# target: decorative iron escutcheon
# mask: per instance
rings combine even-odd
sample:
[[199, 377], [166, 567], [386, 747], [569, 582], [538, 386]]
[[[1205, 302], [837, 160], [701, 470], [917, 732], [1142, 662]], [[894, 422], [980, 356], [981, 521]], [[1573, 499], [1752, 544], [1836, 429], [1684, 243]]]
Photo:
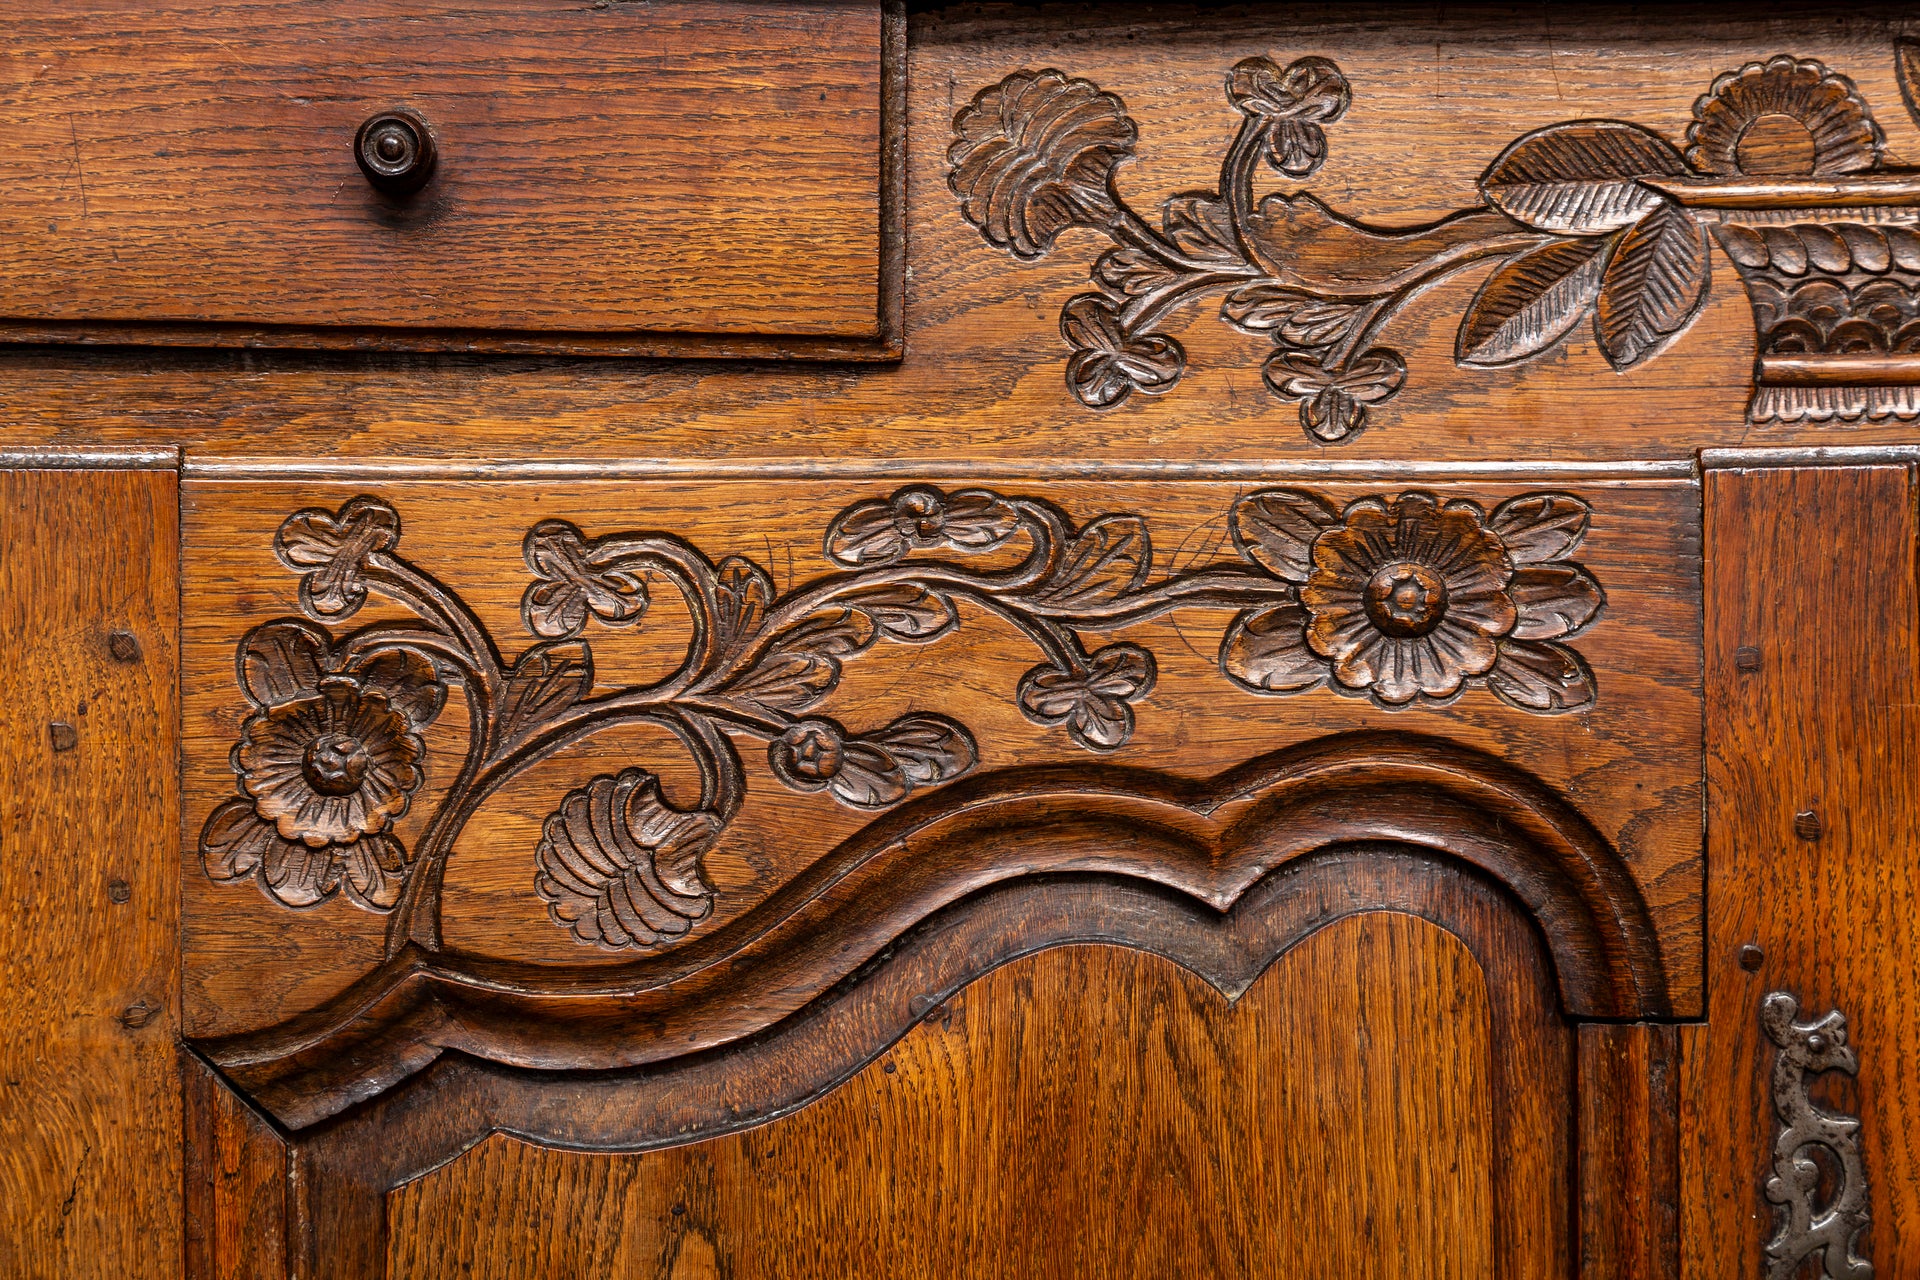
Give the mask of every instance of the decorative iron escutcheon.
[[[1837, 1009], [1809, 1022], [1796, 1021], [1800, 1006], [1794, 995], [1776, 990], [1762, 1000], [1761, 1025], [1776, 1047], [1771, 1080], [1772, 1101], [1780, 1126], [1774, 1142], [1773, 1172], [1764, 1186], [1766, 1198], [1775, 1206], [1776, 1230], [1765, 1251], [1768, 1280], [1788, 1280], [1801, 1274], [1802, 1263], [1817, 1254], [1821, 1261], [1820, 1280], [1867, 1280], [1875, 1274], [1871, 1262], [1858, 1255], [1858, 1237], [1869, 1223], [1866, 1174], [1858, 1142], [1859, 1118], [1815, 1106], [1807, 1091], [1809, 1077], [1835, 1070], [1851, 1075], [1857, 1073], [1857, 1058], [1847, 1043], [1846, 1019]], [[1812, 1156], [1816, 1148], [1825, 1149], [1835, 1166], [1832, 1193], [1821, 1202], [1822, 1167]]]

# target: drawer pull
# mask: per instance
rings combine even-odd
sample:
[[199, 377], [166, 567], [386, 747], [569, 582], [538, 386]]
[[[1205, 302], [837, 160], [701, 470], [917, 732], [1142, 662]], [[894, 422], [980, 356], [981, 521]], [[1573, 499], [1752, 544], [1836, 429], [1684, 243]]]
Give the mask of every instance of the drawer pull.
[[436, 151], [431, 130], [421, 118], [407, 111], [388, 111], [371, 116], [360, 127], [356, 136], [355, 151], [358, 164], [370, 183], [383, 192], [399, 195], [416, 191], [428, 181], [435, 165]]

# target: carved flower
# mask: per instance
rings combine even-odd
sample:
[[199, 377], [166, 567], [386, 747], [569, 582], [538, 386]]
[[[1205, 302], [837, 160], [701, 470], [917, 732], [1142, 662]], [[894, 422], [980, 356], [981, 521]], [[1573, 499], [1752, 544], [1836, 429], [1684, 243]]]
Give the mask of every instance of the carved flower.
[[1357, 501], [1338, 514], [1310, 492], [1271, 489], [1237, 501], [1230, 518], [1235, 544], [1244, 556], [1297, 589], [1296, 599], [1239, 614], [1222, 642], [1221, 665], [1227, 675], [1247, 688], [1272, 692], [1299, 692], [1331, 676], [1340, 688], [1368, 694], [1384, 707], [1452, 697], [1470, 680], [1483, 679], [1498, 696], [1531, 711], [1566, 711], [1589, 705], [1594, 697], [1592, 674], [1576, 652], [1553, 641], [1576, 633], [1593, 621], [1605, 599], [1585, 568], [1563, 559], [1583, 538], [1589, 513], [1585, 502], [1562, 493], [1528, 494], [1503, 504], [1487, 519], [1478, 505], [1419, 492]]
[[1366, 405], [1389, 399], [1405, 384], [1406, 364], [1397, 352], [1384, 348], [1372, 348], [1340, 365], [1328, 366], [1316, 353], [1280, 350], [1268, 359], [1262, 371], [1269, 386], [1280, 398], [1301, 401], [1300, 420], [1310, 438], [1325, 443], [1345, 441], [1364, 427]]
[[954, 119], [954, 139], [948, 151], [950, 189], [961, 198], [963, 215], [980, 229], [987, 242], [1029, 259], [1044, 253], [1061, 231], [1073, 226], [1103, 226], [1116, 212], [1108, 181], [1116, 165], [1133, 154], [1138, 129], [1119, 98], [1084, 79], [1070, 79], [1059, 70], [1018, 71], [980, 92]]
[[600, 563], [600, 543], [589, 544], [576, 526], [560, 519], [537, 522], [523, 541], [523, 557], [535, 577], [522, 596], [522, 618], [531, 633], [561, 640], [579, 635], [591, 615], [609, 627], [629, 624], [642, 617], [649, 603], [644, 577], [615, 563]]
[[820, 716], [798, 720], [769, 745], [769, 764], [779, 781], [799, 791], [828, 790], [840, 802], [862, 809], [880, 808], [901, 800], [917, 786], [935, 785], [967, 772], [977, 760], [977, 747], [965, 728], [944, 717], [928, 713], [911, 713], [876, 731], [850, 737], [838, 723]]
[[395, 547], [400, 537], [400, 520], [392, 507], [376, 498], [361, 496], [349, 500], [336, 513], [312, 508], [290, 515], [278, 529], [273, 547], [284, 565], [301, 573], [300, 594], [303, 607], [317, 617], [350, 616], [365, 602], [367, 590], [364, 578], [369, 556]]
[[1102, 409], [1117, 405], [1135, 390], [1157, 395], [1171, 388], [1181, 375], [1185, 364], [1185, 350], [1170, 336], [1152, 333], [1129, 335], [1115, 310], [1098, 294], [1084, 294], [1071, 299], [1061, 313], [1061, 333], [1074, 350], [1066, 371], [1067, 384], [1077, 399], [1090, 408]]
[[1100, 648], [1079, 670], [1044, 663], [1031, 669], [1022, 677], [1017, 695], [1020, 708], [1030, 719], [1045, 725], [1066, 725], [1071, 739], [1083, 746], [1098, 750], [1115, 750], [1130, 740], [1135, 723], [1131, 704], [1150, 694], [1157, 674], [1153, 655], [1135, 644], [1119, 643]]
[[1878, 166], [1885, 138], [1850, 80], [1818, 62], [1781, 55], [1721, 75], [1694, 105], [1694, 119], [1687, 130], [1687, 159], [1695, 168], [1725, 177], [1820, 176], [1861, 172]]
[[247, 720], [231, 757], [244, 795], [216, 807], [201, 834], [200, 849], [208, 876], [223, 881], [256, 876], [264, 892], [288, 906], [310, 906], [341, 890], [357, 905], [376, 912], [390, 909], [398, 899], [408, 868], [406, 850], [389, 830], [423, 780], [421, 731], [437, 716], [446, 692], [430, 662], [418, 654], [392, 651], [338, 670], [325, 633], [294, 620], [259, 627], [241, 643], [241, 682], [256, 710]]
[[1263, 122], [1265, 155], [1274, 167], [1294, 178], [1310, 176], [1324, 161], [1328, 149], [1322, 125], [1340, 118], [1350, 103], [1350, 85], [1335, 63], [1315, 56], [1298, 60], [1283, 69], [1266, 57], [1252, 57], [1237, 63], [1227, 76], [1227, 99], [1241, 112]]
[[1018, 509], [997, 494], [986, 490], [964, 490], [950, 494], [930, 486], [908, 486], [896, 491], [888, 500], [857, 503], [840, 514], [828, 529], [824, 545], [829, 558], [846, 567], [868, 567], [890, 563], [913, 551], [948, 547], [967, 552], [989, 551], [1005, 543], [1021, 526]]
[[683, 935], [710, 912], [714, 894], [700, 866], [723, 824], [714, 812], [675, 809], [661, 797], [657, 779], [645, 770], [629, 767], [616, 776], [600, 775], [568, 795], [544, 823], [536, 855], [536, 892], [548, 905], [550, 918], [582, 942], [614, 949], [651, 946]]

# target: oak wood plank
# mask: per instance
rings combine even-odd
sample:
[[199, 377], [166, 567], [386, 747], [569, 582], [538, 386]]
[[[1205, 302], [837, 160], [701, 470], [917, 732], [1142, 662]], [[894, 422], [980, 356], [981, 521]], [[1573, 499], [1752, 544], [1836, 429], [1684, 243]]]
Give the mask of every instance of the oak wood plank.
[[1762, 1195], [1776, 1122], [1768, 1081], [1773, 1052], [1758, 1017], [1765, 992], [1788, 990], [1811, 1019], [1837, 1007], [1845, 1016], [1859, 1074], [1821, 1079], [1814, 1095], [1860, 1119], [1872, 1214], [1867, 1251], [1879, 1275], [1904, 1275], [1920, 1267], [1920, 1159], [1910, 1138], [1920, 1122], [1920, 1008], [1912, 978], [1920, 959], [1913, 923], [1920, 904], [1913, 851], [1920, 836], [1920, 648], [1916, 648], [1915, 505], [1908, 466], [1734, 468], [1707, 473], [1707, 612], [1709, 923], [1707, 1024], [1687, 1031], [1683, 1072], [1686, 1276], [1758, 1275], [1775, 1216]]
[[114, 1274], [158, 1279], [179, 1275], [181, 1247], [181, 1108], [174, 1042], [178, 1027], [177, 770], [177, 487], [171, 470], [0, 471], [0, 850], [0, 1090], [0, 1273], [24, 1277]]
[[[882, 49], [880, 0], [779, 3], [697, 0], [665, 5], [562, 5], [540, 0], [395, 5], [384, 0], [328, 5], [181, 0], [160, 6], [95, 0], [71, 7], [13, 3], [0, 13], [10, 46], [0, 58], [0, 188], [0, 314], [30, 340], [52, 326], [105, 323], [124, 342], [161, 323], [244, 327], [296, 326], [340, 331], [335, 341], [376, 346], [380, 330], [457, 331], [450, 346], [485, 343], [477, 331], [572, 334], [780, 335], [796, 339], [877, 340], [881, 325]], [[364, 119], [402, 106], [427, 122], [439, 159], [424, 189], [401, 199], [374, 190], [355, 163], [354, 133]], [[779, 198], [754, 198], [771, 180]]]
[[1206, 984], [1153, 956], [1107, 948], [1068, 948], [1015, 963], [964, 991], [841, 1089], [790, 1118], [732, 1137], [634, 1156], [567, 1154], [496, 1138], [390, 1196], [390, 1275], [411, 1278], [464, 1269], [497, 1277], [701, 1276], [1222, 1275], [1484, 1276], [1494, 1273], [1494, 1205], [1487, 1182], [1497, 1116], [1488, 1082], [1487, 979], [1458, 941], [1427, 923], [1386, 913], [1332, 925], [1277, 964], [1230, 1010]]

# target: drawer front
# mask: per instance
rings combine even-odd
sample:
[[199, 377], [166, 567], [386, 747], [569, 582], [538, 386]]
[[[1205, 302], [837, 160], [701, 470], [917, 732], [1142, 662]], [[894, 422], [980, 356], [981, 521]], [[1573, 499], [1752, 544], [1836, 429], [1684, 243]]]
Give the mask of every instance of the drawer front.
[[[783, 343], [804, 354], [887, 355], [893, 335], [883, 302], [885, 93], [879, 1], [566, 5], [547, 0], [422, 5], [360, 0], [343, 4], [10, 5], [0, 66], [0, 313], [11, 337], [708, 353], [772, 351]], [[398, 110], [426, 128], [433, 161], [417, 191], [381, 190], [360, 166], [355, 139], [364, 122]], [[383, 181], [409, 186], [409, 142], [399, 138]]]

